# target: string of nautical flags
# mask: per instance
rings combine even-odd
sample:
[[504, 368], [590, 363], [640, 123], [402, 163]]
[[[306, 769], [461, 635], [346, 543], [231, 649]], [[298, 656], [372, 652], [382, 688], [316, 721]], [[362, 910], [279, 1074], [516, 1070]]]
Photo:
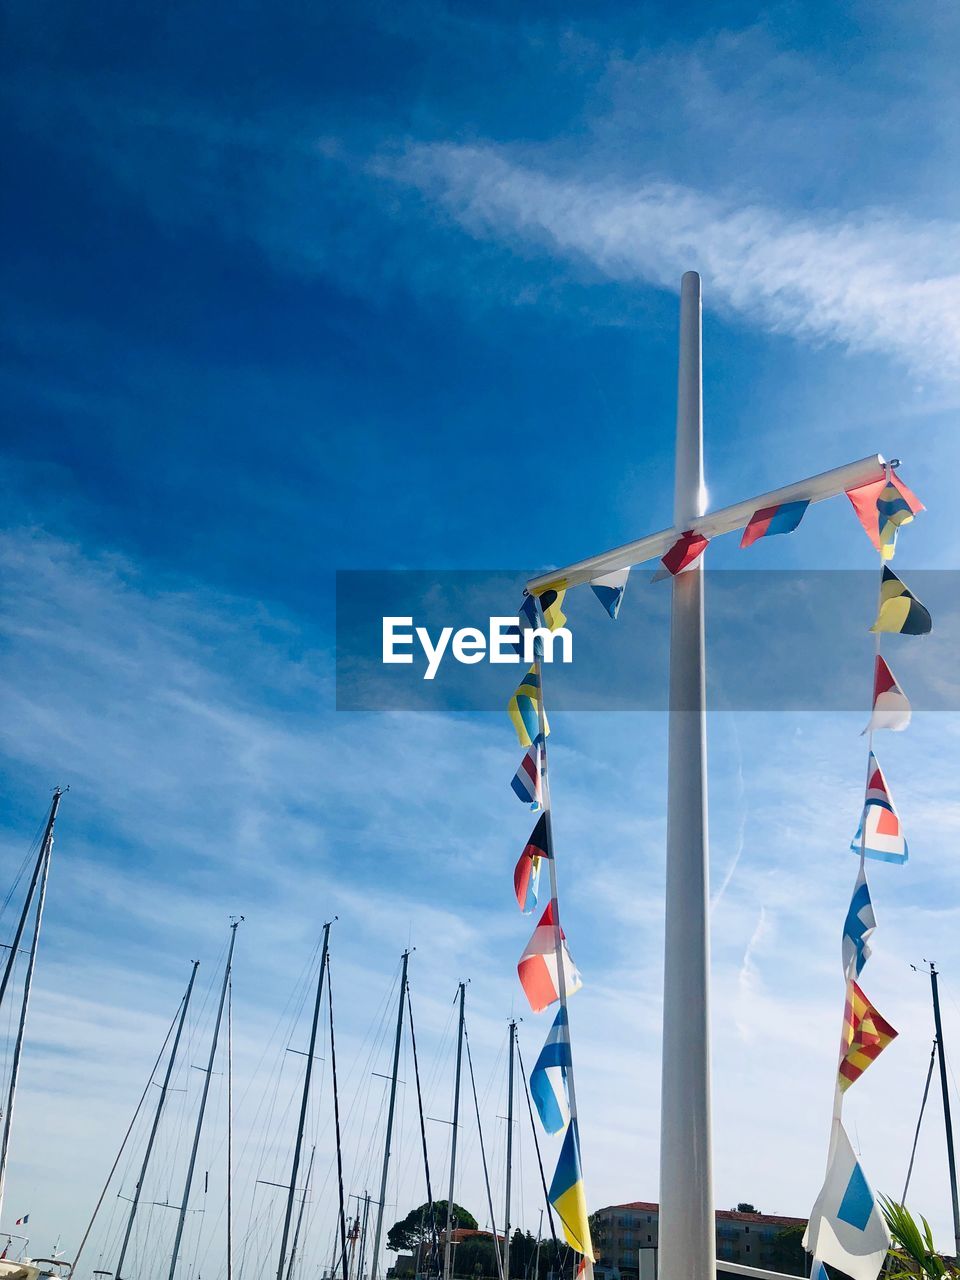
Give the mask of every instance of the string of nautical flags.
[[[523, 914], [534, 914], [545, 897], [541, 881], [545, 863], [549, 870], [549, 898], [518, 964], [518, 978], [532, 1010], [538, 1014], [556, 1003], [559, 1007], [545, 1044], [530, 1074], [530, 1092], [546, 1133], [564, 1133], [557, 1165], [548, 1193], [569, 1244], [581, 1257], [576, 1274], [586, 1280], [591, 1275], [594, 1258], [584, 1187], [567, 1001], [583, 984], [571, 957], [561, 924], [552, 825], [547, 753], [549, 730], [543, 695], [543, 648], [541, 638], [534, 633], [534, 661], [508, 703], [508, 711], [525, 754], [511, 784], [515, 793], [539, 815], [514, 870], [514, 893]], [[523, 633], [542, 626], [552, 632], [567, 622], [562, 608], [565, 591], [548, 590], [538, 598], [526, 597], [518, 613], [517, 650], [522, 649]], [[619, 606], [619, 599], [605, 603], [614, 617]]]
[[873, 747], [874, 733], [880, 730], [904, 731], [910, 722], [912, 708], [881, 652], [881, 636], [887, 633], [922, 635], [932, 630], [928, 611], [887, 564], [895, 553], [898, 530], [924, 507], [888, 466], [884, 478], [853, 490], [847, 494], [860, 521], [881, 558], [877, 615], [870, 629], [876, 636], [871, 716], [863, 733], [867, 738], [866, 786], [859, 824], [849, 848], [859, 856], [859, 867], [842, 932], [841, 957], [845, 997], [826, 1177], [811, 1213], [803, 1244], [813, 1257], [812, 1280], [826, 1280], [825, 1263], [834, 1266], [855, 1280], [875, 1280], [887, 1255], [890, 1238], [880, 1207], [842, 1124], [843, 1097], [898, 1034], [863, 991], [859, 980], [871, 952], [870, 940], [877, 926], [866, 871], [867, 860], [901, 864], [907, 861], [908, 847], [899, 815]]
[[[803, 1244], [813, 1256], [812, 1280], [828, 1280], [824, 1264], [835, 1266], [854, 1280], [875, 1280], [886, 1256], [890, 1238], [876, 1199], [842, 1125], [843, 1097], [897, 1035], [859, 985], [876, 922], [866, 871], [867, 860], [906, 863], [908, 847], [890, 789], [872, 746], [875, 731], [903, 731], [911, 721], [910, 703], [880, 651], [883, 634], [924, 635], [932, 629], [929, 612], [887, 564], [894, 556], [899, 530], [924, 507], [888, 465], [882, 479], [846, 491], [856, 515], [881, 558], [877, 614], [870, 630], [876, 637], [871, 717], [863, 733], [867, 738], [866, 785], [859, 826], [849, 848], [859, 856], [859, 868], [843, 929], [841, 952], [845, 999], [826, 1179], [811, 1213]], [[561, 928], [547, 760], [548, 723], [544, 705], [542, 628], [551, 632], [565, 624], [563, 581], [534, 597], [526, 595], [519, 611], [514, 646], [520, 654], [533, 632], [533, 661], [508, 704], [509, 714], [525, 753], [511, 783], [514, 793], [539, 816], [514, 870], [514, 893], [522, 913], [534, 914], [546, 897], [540, 884], [545, 863], [549, 870], [549, 897], [517, 966], [520, 982], [534, 1013], [559, 1006], [530, 1078], [530, 1091], [545, 1132], [564, 1136], [549, 1195], [570, 1245], [581, 1257], [576, 1276], [590, 1278], [594, 1256], [585, 1200], [567, 1000], [582, 984]], [[756, 510], [743, 529], [740, 546], [745, 548], [764, 538], [797, 530], [810, 503], [801, 499]], [[673, 577], [697, 565], [710, 541], [706, 536], [690, 528], [682, 531], [664, 555], [652, 581]], [[612, 620], [618, 618], [631, 568], [623, 568], [594, 578], [589, 585]]]

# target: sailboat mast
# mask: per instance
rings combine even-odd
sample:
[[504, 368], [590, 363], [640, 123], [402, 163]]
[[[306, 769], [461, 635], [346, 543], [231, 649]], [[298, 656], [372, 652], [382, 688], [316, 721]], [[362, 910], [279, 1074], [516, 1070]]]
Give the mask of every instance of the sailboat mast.
[[452, 1243], [453, 1211], [455, 1188], [455, 1176], [458, 1139], [464, 1021], [465, 1013], [465, 982], [459, 982], [459, 1016], [452, 1123], [450, 1167], [448, 1189], [444, 1260], [444, 1280], [450, 1280], [453, 1248]]
[[328, 956], [327, 989], [329, 1012], [329, 1022], [331, 1065], [331, 1074], [334, 1108], [335, 1136], [337, 1166], [339, 1221], [342, 1257], [343, 1280], [349, 1280], [349, 1262], [347, 1254], [347, 1234], [345, 1208], [340, 1116], [334, 1023], [332, 987], [332, 975]]
[[324, 977], [328, 962], [329, 936], [332, 922], [327, 922], [324, 926], [321, 957], [308, 1051], [305, 1070], [298, 1127], [287, 1199], [277, 1272], [277, 1280], [283, 1280], [284, 1270], [299, 1168], [314, 1059]]
[[122, 1270], [129, 1244], [146, 1174], [170, 1083], [196, 977], [200, 961], [194, 961], [190, 978], [186, 991], [175, 1036], [166, 1070], [138, 1180], [135, 1188], [128, 1219], [115, 1272], [115, 1280], [123, 1280]]
[[503, 1272], [504, 1280], [509, 1280], [510, 1250], [512, 1164], [514, 1085], [514, 1051], [516, 1035], [516, 1020], [511, 1020], [509, 1028], [508, 1085], [506, 1156], [505, 1222], [503, 1259]]
[[368, 1230], [369, 1214], [371, 1199], [368, 1191], [364, 1192], [364, 1208], [360, 1240], [357, 1274], [357, 1280], [365, 1280], [364, 1267], [365, 1269], [367, 1234]]
[[112, 1180], [150, 1089], [155, 1074], [175, 1028], [180, 1012], [179, 1005], [149, 1074], [148, 1079], [100, 1194], [96, 1205], [86, 1227], [80, 1243], [74, 1253], [73, 1261], [67, 1274], [67, 1280], [72, 1280], [83, 1252]]
[[409, 950], [405, 950], [402, 956], [402, 964], [399, 988], [399, 999], [392, 1074], [379, 1201], [377, 1213], [371, 1269], [372, 1280], [377, 1280], [378, 1274], [383, 1222], [386, 1200], [387, 1183], [395, 1108], [404, 1008], [406, 991]]
[[212, 1077], [222, 1020], [230, 978], [237, 930], [240, 921], [236, 920], [231, 926], [231, 935], [207, 1067], [204, 1080], [194, 1137], [178, 1219], [168, 1275], [168, 1280], [174, 1280], [185, 1223], [208, 1096]]
[[291, 1248], [286, 1280], [292, 1280], [294, 1266], [298, 1249], [306, 1202], [310, 1189], [316, 1148], [313, 1144], [311, 1151], [303, 1193], [300, 1204]]
[[19, 950], [37, 883], [46, 859], [48, 846], [52, 841], [54, 826], [63, 792], [59, 787], [55, 789], [44, 833], [40, 846], [31, 881], [0, 981], [0, 1003], [3, 1000]]
[[943, 1104], [952, 1204], [956, 1256], [960, 1256], [960, 1203], [958, 1203], [958, 1188], [956, 1163], [948, 1084], [946, 1060], [942, 1029], [938, 985], [938, 973], [934, 965], [931, 961], [930, 972], [935, 1026]]
[[[53, 827], [61, 793], [57, 788], [53, 800], [41, 851], [41, 868], [34, 929], [25, 980], [16, 1042], [14, 1052], [0, 1148], [0, 1213], [2, 1213], [13, 1114], [23, 1046], [23, 1042], [36, 959], [52, 853], [53, 837]], [[8, 963], [14, 960], [19, 940], [15, 940]]]
[[233, 1280], [233, 1045], [232, 1022], [232, 973], [227, 990], [227, 1194], [226, 1217], [226, 1280]]

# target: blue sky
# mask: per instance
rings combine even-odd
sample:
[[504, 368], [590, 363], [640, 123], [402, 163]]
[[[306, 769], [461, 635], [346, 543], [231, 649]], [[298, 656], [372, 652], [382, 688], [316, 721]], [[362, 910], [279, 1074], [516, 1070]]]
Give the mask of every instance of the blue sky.
[[[253, 1098], [273, 1088], [262, 1052], [327, 919], [334, 912], [344, 1061], [360, 1082], [370, 1027], [409, 940], [425, 1048], [440, 1075], [456, 979], [470, 976], [478, 1066], [491, 1080], [518, 991], [512, 970], [528, 928], [511, 906], [509, 876], [528, 823], [506, 789], [517, 755], [501, 715], [334, 712], [334, 574], [337, 569], [526, 570], [569, 561], [670, 523], [678, 278], [691, 267], [704, 275], [706, 470], [712, 502], [724, 503], [876, 450], [897, 456], [929, 511], [902, 535], [898, 569], [955, 569], [958, 377], [955, 65], [959, 19], [946, 5], [449, 5], [425, 1], [394, 11], [361, 3], [344, 12], [298, 6], [13, 6], [5, 50], [5, 340], [0, 366], [3, 409], [2, 864], [11, 880], [55, 783], [68, 783], [5, 1215], [30, 1211], [40, 1241], [74, 1241], [195, 957], [210, 983], [233, 910], [247, 914], [238, 952], [238, 1056]], [[723, 713], [711, 722], [716, 1104], [718, 1201], [804, 1214], [819, 1190], [841, 1002], [837, 939], [855, 869], [847, 853], [863, 766], [860, 713]], [[555, 719], [555, 795], [567, 931], [587, 984], [573, 1009], [590, 1203], [656, 1197], [665, 725], [657, 714], [570, 714]], [[873, 873], [879, 927], [867, 989], [902, 1035], [847, 1102], [868, 1173], [881, 1189], [899, 1189], [930, 1044], [925, 988], [907, 966], [932, 951], [945, 970], [947, 1036], [960, 1036], [956, 900], [957, 716], [927, 709], [882, 755], [915, 851], [909, 866]], [[799, 534], [753, 548], [750, 568], [869, 568], [873, 555], [843, 501], [812, 511]], [[918, 1161], [916, 1203], [949, 1238], [944, 1163], [933, 1110]], [[945, 705], [955, 694], [951, 648], [933, 634], [923, 651], [890, 642], [890, 657], [942, 672]], [[357, 1191], [369, 1168], [369, 1113], [348, 1174]], [[465, 1166], [461, 1199], [482, 1204], [475, 1151]], [[637, 584], [617, 625], [640, 627], [645, 594]], [[528, 1014], [520, 1035], [530, 1062], [546, 1025]], [[714, 567], [744, 567], [730, 539], [710, 550]], [[522, 1222], [536, 1229], [535, 1187], [527, 1162]], [[858, 636], [870, 620], [851, 613], [835, 625]], [[240, 1115], [253, 1147], [260, 1120]]]

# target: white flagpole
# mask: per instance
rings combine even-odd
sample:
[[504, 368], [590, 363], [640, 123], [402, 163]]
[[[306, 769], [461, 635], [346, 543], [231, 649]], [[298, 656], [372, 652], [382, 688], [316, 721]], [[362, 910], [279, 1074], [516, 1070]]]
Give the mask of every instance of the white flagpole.
[[[703, 578], [702, 561], [673, 579], [671, 619], [665, 949], [661, 1117], [659, 1246], [659, 1280], [714, 1280], [716, 1272], [715, 1220], [713, 1200], [710, 1071], [708, 856]], [[703, 481], [700, 277], [694, 272], [684, 274], [681, 285], [674, 523], [682, 531], [703, 514], [705, 499]]]

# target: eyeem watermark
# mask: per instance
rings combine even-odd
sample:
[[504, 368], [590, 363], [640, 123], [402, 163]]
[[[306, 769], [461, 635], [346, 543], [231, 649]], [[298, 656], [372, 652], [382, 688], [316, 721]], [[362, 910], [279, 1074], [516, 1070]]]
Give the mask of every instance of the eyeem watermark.
[[487, 632], [475, 627], [441, 627], [434, 638], [426, 626], [413, 626], [413, 616], [383, 616], [382, 621], [382, 660], [385, 665], [413, 665], [414, 651], [418, 644], [426, 661], [423, 680], [433, 680], [448, 653], [455, 661], [464, 665], [474, 665], [487, 661], [492, 664], [532, 664], [536, 648], [542, 648], [542, 658], [547, 664], [556, 661], [555, 653], [559, 647], [559, 661], [568, 664], [573, 661], [573, 637], [570, 629], [559, 627], [553, 631], [546, 628], [530, 628], [522, 631], [520, 637], [521, 653], [517, 651], [518, 620], [516, 616], [490, 616]]

